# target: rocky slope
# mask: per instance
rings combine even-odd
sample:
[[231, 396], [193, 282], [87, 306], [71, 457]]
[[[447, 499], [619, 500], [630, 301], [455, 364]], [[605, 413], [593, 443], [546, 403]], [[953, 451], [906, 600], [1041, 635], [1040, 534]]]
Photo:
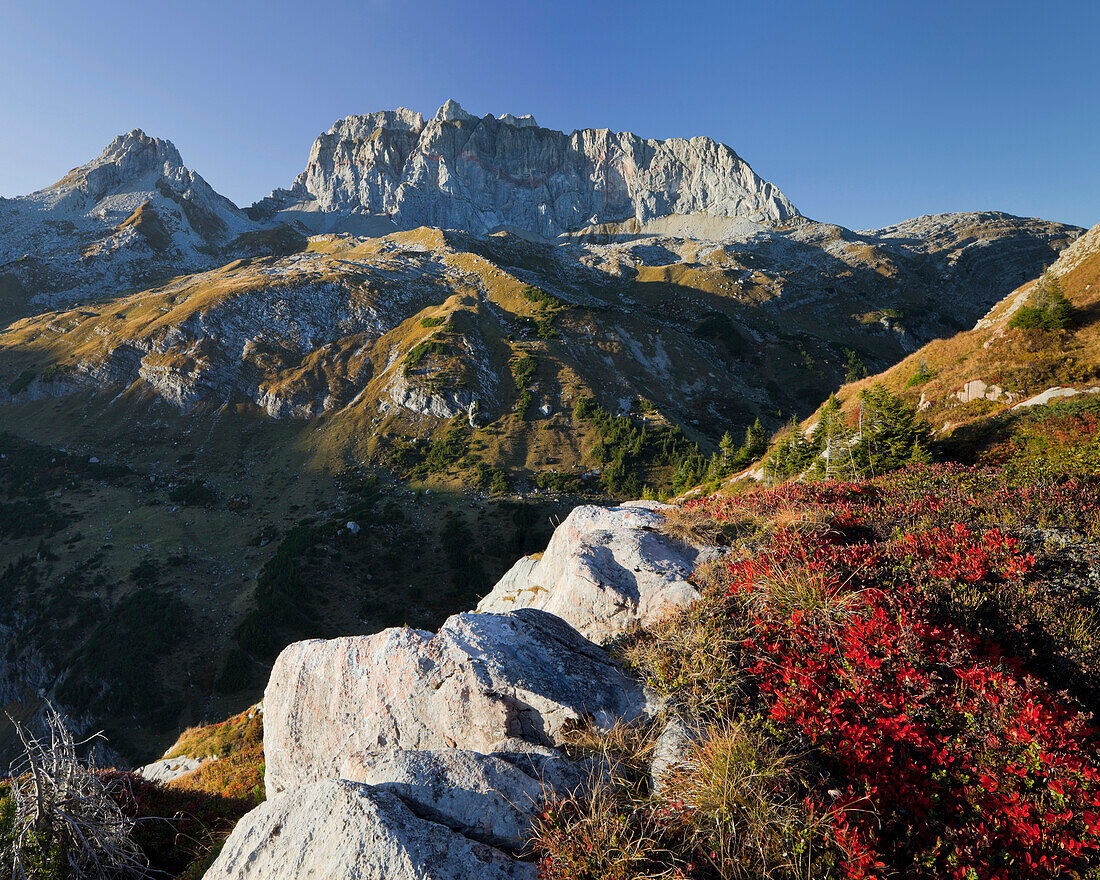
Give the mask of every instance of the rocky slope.
[[[1077, 234], [1073, 228], [996, 214], [967, 214], [924, 218], [868, 234], [810, 222], [788, 230], [760, 230], [716, 243], [654, 234], [538, 244], [507, 233], [484, 238], [424, 229], [369, 240], [320, 235], [294, 255], [241, 261], [91, 307], [43, 314], [14, 324], [0, 339], [0, 402], [43, 401], [65, 395], [103, 394], [166, 402], [186, 412], [246, 403], [273, 418], [330, 418], [320, 429], [326, 443], [375, 459], [399, 439], [434, 434], [460, 416], [474, 429], [504, 430], [508, 447], [493, 443], [485, 464], [512, 470], [541, 469], [546, 454], [559, 458], [567, 469], [584, 464], [572, 411], [577, 399], [591, 395], [612, 414], [649, 400], [659, 420], [683, 427], [704, 443], [761, 418], [807, 410], [840, 382], [854, 360], [874, 369], [895, 362], [931, 338], [973, 322], [998, 297], [1035, 272]], [[513, 367], [522, 358], [533, 358], [534, 373], [517, 381]], [[532, 449], [533, 426], [556, 452]], [[522, 414], [515, 410], [520, 397], [531, 401]]]
[[578, 130], [570, 135], [540, 127], [531, 116], [475, 117], [453, 100], [445, 103], [430, 121], [405, 108], [344, 118], [314, 142], [306, 168], [288, 190], [278, 190], [250, 210], [253, 216], [299, 220], [315, 231], [381, 232], [427, 225], [483, 233], [505, 228], [551, 237], [592, 225], [633, 220], [642, 223], [672, 215], [702, 215], [721, 218], [742, 218], [773, 226], [801, 218], [797, 210], [775, 186], [761, 179], [731, 148], [704, 137], [658, 141], [602, 129]]
[[[1012, 410], [1020, 410], [1085, 393], [1100, 393], [1100, 226], [1094, 226], [1063, 251], [1050, 267], [1045, 281], [1033, 277], [1003, 297], [968, 330], [927, 344], [891, 368], [865, 380], [842, 388], [838, 395], [846, 405], [853, 405], [861, 389], [878, 381], [912, 400], [943, 439], [961, 427]], [[1052, 280], [1061, 288], [1070, 306], [1069, 322], [1063, 330], [1031, 330], [1009, 326], [1014, 316], [1033, 300], [1039, 286]]]
[[96, 159], [74, 169], [53, 185], [20, 198], [0, 199], [0, 319], [58, 304], [71, 303], [145, 285], [153, 280], [216, 266], [225, 260], [225, 247], [271, 226], [254, 222], [228, 200], [214, 191], [200, 175], [186, 167], [174, 144], [136, 130], [115, 138]]

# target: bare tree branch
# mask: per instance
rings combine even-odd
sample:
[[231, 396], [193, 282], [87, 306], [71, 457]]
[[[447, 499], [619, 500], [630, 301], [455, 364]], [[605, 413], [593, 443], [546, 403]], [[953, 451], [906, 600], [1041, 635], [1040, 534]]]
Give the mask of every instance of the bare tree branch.
[[75, 743], [59, 712], [47, 705], [47, 735], [38, 738], [9, 715], [24, 746], [24, 754], [11, 767], [11, 793], [15, 808], [14, 841], [11, 855], [13, 880], [27, 880], [27, 853], [34, 853], [46, 862], [67, 868], [69, 876], [102, 880], [144, 876], [148, 870], [148, 861], [132, 837], [134, 821], [123, 813], [116, 796], [126, 783], [124, 779], [105, 782], [90, 756], [84, 764], [79, 760], [77, 750], [102, 736], [97, 734], [79, 743]]

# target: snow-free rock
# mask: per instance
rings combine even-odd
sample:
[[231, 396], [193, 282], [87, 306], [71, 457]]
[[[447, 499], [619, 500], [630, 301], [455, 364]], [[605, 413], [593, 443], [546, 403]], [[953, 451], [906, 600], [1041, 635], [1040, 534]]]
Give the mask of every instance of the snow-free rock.
[[501, 756], [459, 749], [413, 751], [395, 750], [349, 756], [341, 768], [340, 778], [371, 785], [397, 795], [419, 815], [447, 826], [469, 838], [514, 851], [522, 849], [539, 807], [554, 789], [537, 777]]
[[672, 215], [741, 218], [770, 225], [801, 219], [801, 215], [777, 187], [759, 177], [730, 147], [707, 138], [653, 140], [605, 129], [584, 129], [569, 134], [540, 127], [532, 117], [470, 115], [454, 100], [447, 101], [430, 121], [406, 109], [346, 117], [315, 140], [306, 168], [289, 189], [278, 190], [252, 208], [253, 214], [297, 219], [319, 232], [359, 228], [366, 217], [407, 228], [425, 225], [464, 229], [478, 233], [506, 227], [550, 237], [594, 224], [628, 220], [647, 221]]
[[569, 726], [587, 720], [602, 727], [644, 716], [655, 708], [641, 686], [623, 673], [604, 652], [559, 618], [531, 608], [504, 614], [459, 614], [448, 619], [438, 633], [395, 627], [374, 635], [299, 642], [286, 647], [276, 660], [264, 697], [266, 786], [269, 797], [292, 786], [340, 774], [349, 756], [389, 749], [432, 749], [461, 748], [486, 753], [499, 741], [512, 736], [547, 745], [558, 743]]
[[478, 612], [501, 612], [528, 607], [541, 609], [564, 619], [588, 638], [600, 643], [623, 632], [636, 623], [648, 623], [673, 608], [692, 602], [699, 594], [687, 579], [698, 563], [717, 550], [686, 545], [661, 532], [663, 504], [641, 501], [610, 508], [578, 506], [555, 531], [542, 557], [523, 557], [513, 566], [478, 605]]
[[344, 780], [327, 780], [296, 788], [271, 798], [246, 815], [236, 826], [204, 880], [296, 880], [307, 877], [319, 880], [442, 880], [535, 880], [536, 866], [519, 861], [492, 846], [468, 838], [443, 825], [417, 816], [397, 795], [370, 786]]
[[144, 766], [137, 769], [137, 774], [150, 781], [162, 783], [166, 783], [197, 770], [201, 762], [196, 759], [188, 757], [177, 757], [173, 758], [162, 759]]

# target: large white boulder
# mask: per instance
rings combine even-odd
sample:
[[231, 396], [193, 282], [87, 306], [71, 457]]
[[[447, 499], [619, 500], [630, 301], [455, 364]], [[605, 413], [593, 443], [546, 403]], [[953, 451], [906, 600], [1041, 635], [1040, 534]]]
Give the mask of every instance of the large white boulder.
[[164, 784], [193, 772], [198, 769], [201, 763], [198, 759], [187, 757], [177, 757], [175, 758], [162, 759], [144, 766], [137, 769], [137, 774], [150, 781], [157, 782]]
[[203, 880], [297, 880], [308, 877], [314, 880], [439, 880], [536, 880], [537, 866], [517, 860], [498, 849], [415, 814], [400, 798], [389, 792], [345, 780], [328, 780], [298, 787], [271, 798], [246, 815], [235, 828]]
[[367, 784], [396, 795], [419, 815], [447, 826], [467, 837], [515, 852], [522, 849], [539, 808], [555, 789], [535, 775], [526, 772], [503, 756], [458, 749], [412, 751], [400, 750], [352, 755], [341, 767], [341, 778]]
[[636, 623], [648, 623], [669, 610], [697, 599], [699, 594], [687, 579], [703, 556], [715, 554], [717, 550], [686, 545], [661, 532], [664, 504], [640, 501], [609, 508], [589, 506], [576, 507], [555, 531], [542, 557], [522, 557], [478, 604], [478, 612], [503, 612], [521, 608], [538, 608], [562, 618], [588, 638], [601, 643], [620, 634]]
[[588, 720], [602, 728], [649, 714], [656, 708], [641, 686], [623, 673], [604, 652], [559, 618], [530, 608], [506, 614], [459, 614], [448, 619], [437, 634], [397, 627], [371, 636], [305, 641], [289, 645], [276, 659], [264, 697], [266, 782], [268, 797], [293, 786], [339, 776], [350, 756], [392, 749], [467, 749], [487, 754], [502, 739], [515, 737], [552, 746], [572, 724]]

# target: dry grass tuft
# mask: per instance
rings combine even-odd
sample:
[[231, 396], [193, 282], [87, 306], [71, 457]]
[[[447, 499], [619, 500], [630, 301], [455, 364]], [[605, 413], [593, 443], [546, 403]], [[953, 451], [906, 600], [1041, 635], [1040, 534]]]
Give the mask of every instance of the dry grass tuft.
[[722, 878], [811, 877], [815, 846], [825, 838], [826, 830], [822, 818], [809, 815], [799, 792], [798, 760], [770, 739], [755, 720], [740, 720], [713, 727], [692, 749], [686, 761], [671, 775], [667, 797], [682, 803], [690, 812], [698, 837], [697, 850]]
[[541, 856], [539, 876], [575, 880], [661, 880], [684, 875], [668, 867], [675, 858], [663, 838], [661, 827], [644, 803], [629, 797], [616, 783], [603, 779], [583, 794], [552, 803], [535, 823], [530, 843], [533, 850]]
[[697, 603], [663, 619], [613, 646], [614, 654], [655, 690], [673, 699], [677, 709], [693, 716], [706, 715], [735, 705], [742, 695], [744, 683], [736, 628], [730, 620], [714, 613], [703, 603]]
[[600, 729], [590, 722], [578, 724], [565, 732], [563, 750], [570, 757], [576, 759], [594, 759], [608, 769], [611, 776], [622, 784], [636, 786], [647, 778], [660, 730], [660, 724], [655, 720], [629, 723], [619, 722], [609, 729]]
[[739, 540], [757, 533], [763, 525], [763, 520], [746, 510], [739, 514], [724, 512], [722, 517], [717, 516], [706, 504], [687, 507], [675, 507], [666, 511], [662, 527], [665, 533], [688, 544], [730, 547]]

